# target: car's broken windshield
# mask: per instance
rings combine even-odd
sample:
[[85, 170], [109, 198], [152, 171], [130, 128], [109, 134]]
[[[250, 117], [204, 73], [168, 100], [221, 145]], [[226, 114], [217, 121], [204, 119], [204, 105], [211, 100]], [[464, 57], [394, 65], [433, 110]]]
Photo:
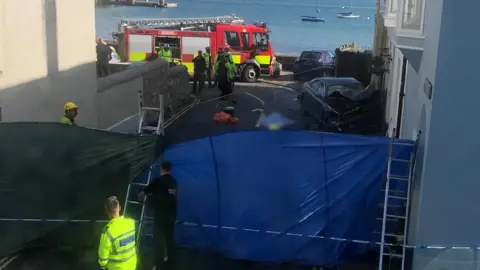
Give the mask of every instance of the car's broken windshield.
[[328, 89], [329, 96], [335, 93], [338, 93], [347, 98], [353, 101], [356, 101], [361, 100], [370, 96], [370, 91], [365, 89], [360, 83], [350, 83], [352, 84], [330, 85]]

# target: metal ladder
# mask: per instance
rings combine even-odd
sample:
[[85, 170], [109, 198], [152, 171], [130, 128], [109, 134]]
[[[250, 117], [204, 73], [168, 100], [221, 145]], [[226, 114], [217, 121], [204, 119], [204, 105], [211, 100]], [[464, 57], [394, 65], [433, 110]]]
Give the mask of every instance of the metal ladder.
[[[137, 132], [140, 134], [146, 133], [153, 134], [164, 134], [164, 98], [163, 94], [159, 94], [159, 108], [148, 107], [144, 107], [144, 101], [142, 91], [138, 91], [138, 100], [139, 108], [138, 106], [139, 123]], [[136, 243], [137, 241], [137, 251], [140, 246], [140, 242], [141, 238], [144, 218], [146, 210], [146, 204], [139, 202], [135, 199], [136, 197], [143, 188], [149, 185], [152, 179], [154, 165], [151, 165], [148, 170], [148, 174], [146, 182], [133, 182], [129, 184], [126, 195], [126, 199], [124, 207], [124, 216], [130, 207], [128, 206], [140, 206], [141, 208], [139, 219], [141, 221], [138, 227]], [[157, 122], [155, 126], [149, 126], [146, 120], [147, 112], [158, 112], [158, 118]]]
[[186, 18], [172, 18], [150, 19], [121, 19], [120, 25], [131, 27], [152, 27], [171, 26], [169, 27], [178, 26], [190, 26], [202, 24], [242, 24], [243, 20], [233, 14], [229, 15], [212, 17]]
[[[419, 132], [414, 143], [395, 142], [393, 134], [389, 146], [388, 161], [386, 176], [385, 193], [383, 201], [383, 214], [381, 219], [382, 223], [379, 260], [378, 270], [383, 270], [384, 257], [389, 257], [391, 263], [393, 259], [401, 259], [401, 269], [405, 269], [405, 255], [406, 249], [408, 228], [410, 204], [410, 198], [411, 186], [415, 171], [415, 155], [421, 133]], [[393, 150], [394, 146], [413, 146], [409, 159], [401, 159], [393, 158]], [[402, 164], [406, 169], [404, 175], [392, 173], [392, 165], [398, 163]], [[395, 189], [395, 187], [402, 187], [403, 185], [406, 189]], [[387, 238], [392, 240], [387, 242]], [[392, 133], [395, 134], [395, 129]]]

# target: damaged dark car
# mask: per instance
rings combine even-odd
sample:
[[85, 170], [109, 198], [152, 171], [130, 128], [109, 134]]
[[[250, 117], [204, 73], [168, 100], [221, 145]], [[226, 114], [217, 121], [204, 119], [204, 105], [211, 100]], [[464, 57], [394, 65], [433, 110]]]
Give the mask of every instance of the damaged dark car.
[[350, 78], [320, 77], [305, 83], [302, 88], [298, 98], [301, 104], [301, 110], [306, 120], [306, 128], [310, 129], [311, 126], [316, 126], [319, 130], [331, 132], [370, 135], [381, 134], [383, 114], [381, 109], [381, 105], [379, 91], [375, 91], [369, 87], [365, 88], [357, 79]]

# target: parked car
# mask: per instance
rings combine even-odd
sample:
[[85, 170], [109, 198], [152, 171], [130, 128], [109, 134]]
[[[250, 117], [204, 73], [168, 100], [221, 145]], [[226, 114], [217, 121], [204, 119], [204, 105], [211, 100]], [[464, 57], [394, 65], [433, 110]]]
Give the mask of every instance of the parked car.
[[320, 77], [305, 83], [302, 88], [298, 98], [301, 104], [301, 110], [303, 115], [308, 119], [313, 120], [314, 124], [318, 125], [321, 130], [333, 132], [361, 134], [375, 134], [381, 131], [383, 115], [379, 91], [375, 91], [369, 87], [365, 88], [357, 79], [350, 78]]
[[307, 51], [303, 51], [298, 59], [295, 60], [293, 69], [294, 75], [294, 80], [298, 80], [307, 77], [305, 78], [311, 79], [317, 77], [322, 77], [333, 76], [335, 71], [335, 53], [325, 50], [309, 50]]

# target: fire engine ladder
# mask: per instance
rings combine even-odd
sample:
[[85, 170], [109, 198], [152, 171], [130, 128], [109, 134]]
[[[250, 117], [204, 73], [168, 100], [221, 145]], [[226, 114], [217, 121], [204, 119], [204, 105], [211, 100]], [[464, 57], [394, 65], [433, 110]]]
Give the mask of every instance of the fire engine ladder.
[[173, 18], [151, 19], [122, 19], [120, 24], [125, 26], [134, 27], [163, 27], [170, 26], [168, 27], [179, 26], [190, 26], [206, 24], [239, 24], [244, 23], [242, 19], [233, 14], [231, 15], [213, 17], [186, 18]]
[[[152, 134], [164, 134], [164, 98], [163, 94], [159, 94], [159, 107], [157, 108], [144, 106], [143, 92], [139, 91], [138, 96], [138, 105], [139, 103], [138, 112], [139, 118], [138, 133], [141, 134], [147, 133]], [[138, 202], [137, 197], [141, 190], [150, 184], [153, 177], [153, 170], [155, 165], [151, 165], [148, 171], [147, 179], [142, 182], [135, 180], [128, 186], [125, 205], [124, 208], [124, 216], [127, 212], [127, 209], [131, 208], [128, 206], [140, 206], [141, 209], [139, 219], [141, 221], [137, 228], [138, 228], [137, 235], [137, 250], [139, 247], [142, 234], [142, 229], [144, 225], [144, 219], [146, 210], [146, 206], [143, 202]], [[146, 119], [149, 112], [152, 112], [158, 115], [158, 119], [154, 126], [148, 124]]]
[[[393, 134], [389, 145], [388, 163], [387, 168], [385, 189], [383, 190], [385, 193], [383, 203], [383, 215], [381, 219], [382, 223], [379, 261], [378, 270], [384, 270], [384, 257], [390, 257], [390, 265], [394, 260], [401, 260], [401, 269], [403, 270], [405, 266], [405, 254], [407, 241], [407, 237], [410, 203], [410, 192], [413, 176], [414, 178], [415, 157], [420, 135], [419, 131], [415, 142], [411, 143], [405, 142], [396, 142]], [[409, 159], [398, 159], [393, 157], [393, 148], [396, 146], [411, 146], [412, 148]], [[392, 165], [406, 170], [400, 170], [405, 172], [402, 176], [398, 171], [392, 172]], [[395, 129], [392, 133], [395, 134]]]

